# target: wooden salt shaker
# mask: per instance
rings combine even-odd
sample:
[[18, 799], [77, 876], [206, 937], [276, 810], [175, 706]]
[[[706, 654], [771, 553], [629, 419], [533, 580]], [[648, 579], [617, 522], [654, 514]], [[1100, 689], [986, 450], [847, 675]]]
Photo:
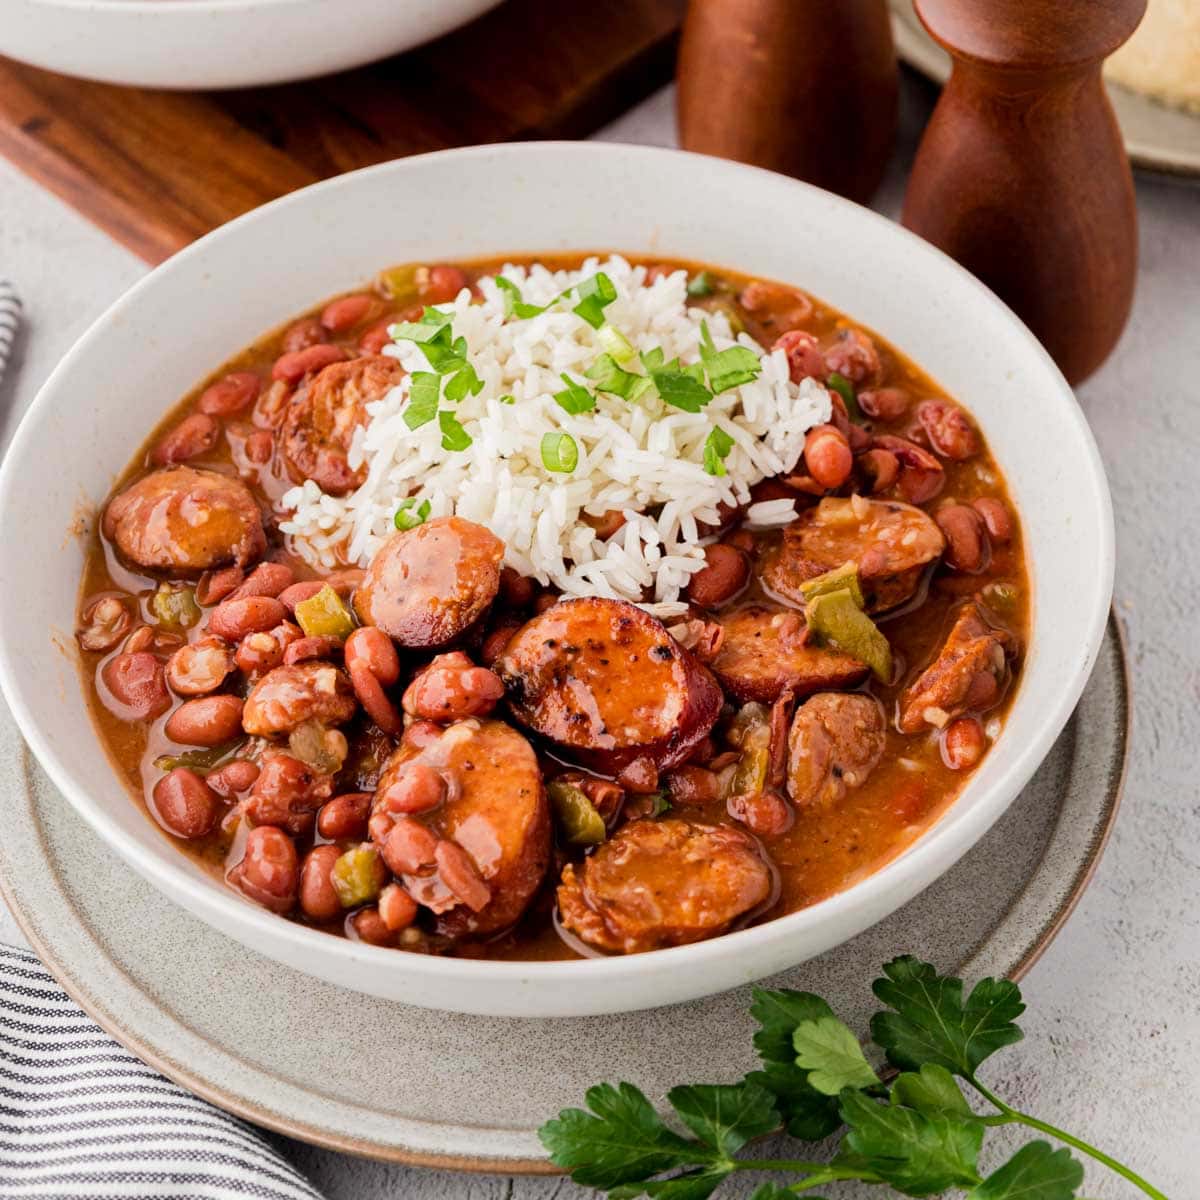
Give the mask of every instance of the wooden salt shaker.
[[878, 185], [893, 147], [897, 115], [897, 67], [886, 0], [691, 0], [682, 36], [678, 68], [678, 125], [683, 148], [777, 170], [861, 201], [867, 199]]
[[950, 254], [994, 290], [1033, 330], [1072, 384], [1084, 379], [1106, 359], [1125, 325], [1133, 298], [1137, 253], [1136, 211], [1130, 166], [1100, 75], [1101, 62], [1131, 35], [1146, 8], [1146, 0], [915, 0], [916, 11], [929, 32], [954, 58], [953, 71], [929, 122], [914, 163], [903, 210], [903, 223]]

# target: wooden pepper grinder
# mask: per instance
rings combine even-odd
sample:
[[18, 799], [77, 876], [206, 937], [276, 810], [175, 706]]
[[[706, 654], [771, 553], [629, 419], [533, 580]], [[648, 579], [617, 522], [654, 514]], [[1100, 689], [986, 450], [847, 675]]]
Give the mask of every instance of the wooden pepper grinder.
[[777, 170], [863, 202], [877, 188], [893, 146], [897, 115], [898, 73], [886, 0], [690, 0], [678, 61], [678, 125], [683, 148]]
[[1146, 8], [1146, 0], [915, 0], [916, 11], [929, 32], [954, 58], [953, 69], [920, 144], [906, 193], [902, 223], [949, 253], [995, 291], [1032, 329], [1072, 384], [1084, 379], [1106, 359], [1125, 325], [1132, 301], [1137, 259], [1136, 209], [1130, 166], [1100, 75], [1101, 62], [1131, 35]]

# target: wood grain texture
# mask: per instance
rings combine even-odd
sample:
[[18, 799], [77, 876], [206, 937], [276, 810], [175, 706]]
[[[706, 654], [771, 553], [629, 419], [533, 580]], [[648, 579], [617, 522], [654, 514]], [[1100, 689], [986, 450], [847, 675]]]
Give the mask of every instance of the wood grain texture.
[[339, 75], [279, 87], [208, 93], [177, 93], [120, 87], [68, 78], [0, 58], [0, 152], [150, 263], [157, 263], [209, 230], [265, 202], [323, 178], [398, 157], [466, 144], [586, 135], [668, 79], [686, 0], [591, 0], [587, 5], [561, 4], [556, 0], [511, 0], [469, 26], [411, 53]]

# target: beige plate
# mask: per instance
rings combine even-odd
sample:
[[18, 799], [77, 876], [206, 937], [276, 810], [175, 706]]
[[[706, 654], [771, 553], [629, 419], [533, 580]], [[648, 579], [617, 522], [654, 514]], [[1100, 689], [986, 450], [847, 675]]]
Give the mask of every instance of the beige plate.
[[[108, 851], [45, 779], [5, 714], [0, 739], [0, 874], [7, 900], [32, 944], [64, 987], [112, 1035], [168, 1076], [215, 1103], [272, 1129], [336, 1150], [423, 1165], [502, 1172], [548, 1172], [534, 1130], [599, 1079], [630, 1079], [656, 1098], [679, 1081], [738, 1079], [752, 1064], [748, 988], [675, 1007], [618, 1016], [554, 1021], [486, 1019], [389, 1004], [317, 981], [260, 957], [176, 908]], [[965, 975], [1022, 975], [1047, 946], [1081, 895], [1100, 856], [1119, 802], [1128, 734], [1128, 689], [1120, 631], [1112, 618], [1094, 673], [1070, 722], [1033, 780], [1000, 821], [959, 864], [912, 902], [855, 940], [770, 981], [822, 993], [857, 1027], [865, 1029], [871, 980], [884, 960], [908, 950]]]
[[[1200, 176], [1200, 116], [1167, 107], [1131, 90], [1109, 83], [1108, 90], [1131, 161], [1139, 167], [1186, 176]], [[950, 58], [927, 34], [913, 10], [911, 0], [889, 0], [893, 15], [893, 30], [898, 52], [903, 60], [938, 83], [944, 83], [950, 71]]]

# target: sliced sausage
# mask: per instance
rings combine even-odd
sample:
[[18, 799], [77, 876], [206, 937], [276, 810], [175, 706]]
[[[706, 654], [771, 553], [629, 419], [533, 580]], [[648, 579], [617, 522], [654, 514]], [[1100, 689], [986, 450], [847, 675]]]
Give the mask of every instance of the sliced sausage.
[[362, 623], [377, 626], [402, 645], [415, 648], [441, 648], [461, 636], [480, 619], [497, 596], [504, 543], [483, 526], [454, 516], [434, 519], [407, 531], [397, 532], [378, 550], [353, 601]]
[[839, 651], [807, 642], [803, 620], [797, 612], [760, 604], [749, 604], [722, 616], [723, 639], [719, 651], [709, 666], [726, 691], [742, 702], [772, 703], [788, 690], [798, 697], [822, 690], [856, 686], [866, 676], [868, 668], [856, 659]]
[[874, 697], [860, 693], [849, 694], [829, 692], [814, 695], [799, 707], [792, 721], [788, 738], [787, 787], [790, 796], [798, 807], [836, 803], [851, 789], [862, 785], [880, 760], [886, 743], [886, 722], [882, 707]]
[[981, 712], [995, 706], [1003, 696], [1011, 677], [1010, 663], [1016, 652], [1015, 639], [1007, 631], [992, 627], [979, 603], [970, 601], [964, 604], [933, 661], [904, 690], [899, 699], [898, 726], [903, 733], [915, 733], [928, 726], [943, 728], [952, 720], [968, 712]]
[[154, 571], [193, 574], [232, 563], [243, 567], [262, 555], [267, 545], [260, 510], [250, 490], [240, 480], [208, 470], [179, 466], [151, 472], [114, 497], [105, 510], [102, 527], [122, 558], [134, 566]]
[[934, 520], [918, 508], [896, 501], [868, 500], [856, 495], [848, 499], [826, 498], [784, 529], [780, 545], [768, 555], [761, 578], [770, 591], [797, 604], [805, 603], [801, 583], [851, 562], [855, 562], [869, 612], [887, 611], [909, 599], [916, 591], [927, 566], [938, 559], [945, 549], [945, 539]]
[[633, 953], [691, 943], [726, 932], [734, 923], [769, 904], [775, 891], [775, 873], [755, 839], [739, 829], [671, 818], [629, 822], [580, 865], [567, 864], [556, 894], [562, 926], [588, 944], [609, 953]]
[[269, 736], [287, 733], [307, 720], [314, 719], [327, 726], [342, 724], [354, 716], [357, 706], [350, 682], [343, 671], [325, 662], [307, 661], [298, 664], [276, 667], [259, 680], [246, 698], [242, 719], [243, 729], [252, 735]]
[[[437, 807], [402, 819], [421, 823], [438, 838], [449, 841], [464, 850], [491, 896], [477, 911], [461, 901], [463, 888], [457, 870], [450, 880], [443, 880], [437, 865], [422, 874], [402, 877], [407, 891], [419, 903], [435, 911], [437, 932], [454, 938], [490, 934], [508, 927], [519, 918], [542, 883], [551, 850], [549, 807], [536, 757], [528, 741], [518, 731], [499, 721], [473, 719], [454, 724], [420, 747], [406, 743], [391, 756], [380, 778], [376, 797], [386, 797], [414, 764], [437, 771], [447, 782], [446, 800]], [[460, 864], [458, 854], [446, 851], [440, 857], [457, 868]]]
[[611, 774], [638, 757], [652, 758], [661, 768], [681, 764], [710, 731], [719, 713], [723, 697], [714, 679], [693, 655], [678, 644], [659, 621], [629, 602], [599, 597], [562, 600], [531, 620], [514, 635], [493, 667], [506, 686], [511, 710], [522, 723], [565, 749], [581, 762]]
[[280, 435], [284, 461], [293, 480], [299, 483], [311, 479], [328, 494], [341, 496], [360, 486], [367, 476], [365, 463], [352, 470], [347, 458], [354, 432], [367, 423], [366, 404], [381, 398], [401, 380], [404, 372], [397, 360], [384, 356], [369, 356], [333, 363], [325, 367], [295, 394], [288, 405]]

